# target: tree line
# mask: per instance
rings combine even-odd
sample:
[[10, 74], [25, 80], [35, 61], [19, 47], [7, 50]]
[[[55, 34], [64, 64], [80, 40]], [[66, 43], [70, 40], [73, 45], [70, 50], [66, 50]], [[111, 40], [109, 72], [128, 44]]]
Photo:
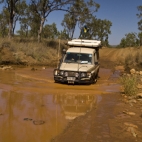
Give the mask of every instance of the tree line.
[[[108, 38], [111, 33], [110, 29], [112, 25], [112, 22], [106, 19], [103, 20], [96, 17], [95, 14], [99, 9], [100, 5], [93, 0], [0, 0], [0, 6], [2, 9], [0, 12], [0, 37], [9, 37], [10, 40], [14, 35], [15, 37], [15, 32], [20, 37], [28, 38], [33, 37], [38, 39], [40, 43], [42, 38], [53, 39], [72, 39], [74, 35], [75, 28], [79, 28], [81, 32], [84, 26], [88, 27], [88, 32], [80, 34], [80, 38], [94, 39], [101, 40], [104, 46], [109, 46]], [[46, 21], [48, 21], [48, 16], [55, 11], [65, 11], [64, 18], [61, 23], [63, 27], [63, 31], [58, 31], [55, 23], [50, 24], [46, 24]], [[142, 44], [142, 34], [128, 33], [126, 37], [121, 40], [120, 45], [123, 47], [130, 45]], [[138, 27], [141, 32], [142, 30], [142, 6], [138, 6], [138, 10], [140, 13], [136, 15], [141, 19], [138, 23]], [[18, 23], [21, 28], [16, 31], [15, 30]]]
[[[80, 29], [81, 30], [84, 25], [84, 23], [89, 27], [89, 31], [90, 35], [86, 35], [86, 38], [90, 39], [88, 38], [96, 39], [100, 40], [106, 44], [108, 44], [108, 35], [111, 34], [110, 28], [112, 24], [109, 20], [105, 20], [97, 19], [95, 15], [95, 11], [96, 13], [100, 7], [100, 5], [93, 0], [0, 0], [0, 5], [2, 9], [0, 13], [0, 36], [2, 37], [6, 37], [8, 36], [10, 40], [14, 35], [16, 26], [18, 22], [21, 28], [15, 33], [21, 37], [34, 37], [38, 39], [38, 42], [40, 42], [42, 38], [55, 39], [59, 38], [64, 39], [72, 39], [74, 35], [75, 29], [76, 27]], [[65, 13], [64, 18], [61, 24], [63, 26], [63, 30], [59, 32], [56, 26], [56, 23], [52, 23], [51, 25], [47, 24], [45, 24], [48, 19], [49, 14], [53, 12], [54, 11], [60, 11], [58, 10], [66, 12]]]
[[131, 32], [124, 35], [126, 36], [122, 38], [119, 45], [117, 46], [120, 47], [135, 47], [142, 46], [142, 5], [140, 6], [138, 6], [137, 9], [139, 13], [137, 14], [136, 15], [139, 20], [137, 24], [138, 24], [138, 28], [140, 32], [139, 33]]

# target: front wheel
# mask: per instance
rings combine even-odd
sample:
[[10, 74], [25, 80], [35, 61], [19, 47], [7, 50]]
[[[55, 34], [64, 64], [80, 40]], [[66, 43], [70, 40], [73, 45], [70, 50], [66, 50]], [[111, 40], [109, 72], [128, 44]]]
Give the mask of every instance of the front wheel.
[[93, 78], [92, 76], [92, 84], [95, 84], [97, 82], [98, 76], [98, 72], [96, 75], [95, 74]]

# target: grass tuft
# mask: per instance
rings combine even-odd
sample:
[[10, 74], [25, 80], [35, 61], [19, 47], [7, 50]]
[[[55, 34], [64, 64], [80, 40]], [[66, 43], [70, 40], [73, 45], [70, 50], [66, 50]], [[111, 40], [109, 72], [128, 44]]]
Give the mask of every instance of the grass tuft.
[[120, 81], [122, 85], [124, 88], [124, 93], [128, 96], [132, 96], [136, 95], [138, 91], [137, 84], [138, 84], [137, 77], [138, 76], [134, 75], [129, 76], [125, 75], [126, 76], [122, 76], [120, 79]]

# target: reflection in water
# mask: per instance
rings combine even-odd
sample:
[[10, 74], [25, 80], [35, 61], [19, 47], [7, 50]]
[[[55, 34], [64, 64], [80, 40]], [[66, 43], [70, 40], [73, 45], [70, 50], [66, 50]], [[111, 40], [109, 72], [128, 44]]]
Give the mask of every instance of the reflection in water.
[[61, 106], [64, 112], [65, 116], [66, 119], [70, 119], [71, 120], [79, 116], [83, 115], [87, 112], [91, 110], [93, 106], [96, 102], [96, 97], [93, 95], [91, 95], [86, 93], [82, 94], [84, 93], [73, 94], [75, 93], [67, 93], [65, 94], [57, 95], [55, 99], [55, 101], [59, 103]]
[[85, 93], [84, 94], [80, 93], [79, 94], [67, 93], [59, 95], [59, 94], [50, 95], [36, 93], [35, 94], [31, 93], [30, 92], [26, 93], [23, 91], [1, 91], [0, 94], [0, 142], [27, 142], [31, 141], [38, 142], [49, 141], [58, 134], [62, 132], [65, 127], [67, 126], [68, 120], [74, 119], [78, 116], [83, 115], [88, 111], [90, 111], [93, 106], [94, 105], [96, 100], [94, 95], [92, 95]]
[[65, 119], [61, 109], [60, 105], [56, 104], [53, 99], [53, 95], [47, 95], [31, 94], [25, 95], [21, 93], [11, 91], [9, 92], [1, 92], [0, 97], [0, 115], [1, 113], [0, 117], [0, 142], [28, 142], [32, 141], [37, 142], [49, 141], [55, 136], [63, 130], [67, 124], [67, 120], [66, 122]]

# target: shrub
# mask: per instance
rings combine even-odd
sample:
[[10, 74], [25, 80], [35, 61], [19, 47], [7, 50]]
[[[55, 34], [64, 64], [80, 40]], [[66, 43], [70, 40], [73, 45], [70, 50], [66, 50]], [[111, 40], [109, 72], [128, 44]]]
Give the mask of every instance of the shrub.
[[137, 52], [135, 56], [135, 61], [139, 66], [142, 65], [142, 52]]
[[124, 88], [124, 93], [129, 96], [137, 95], [135, 94], [138, 92], [137, 83], [138, 85], [137, 76], [135, 75], [130, 76], [124, 75], [126, 76], [122, 76], [120, 79], [120, 83], [121, 82]]

